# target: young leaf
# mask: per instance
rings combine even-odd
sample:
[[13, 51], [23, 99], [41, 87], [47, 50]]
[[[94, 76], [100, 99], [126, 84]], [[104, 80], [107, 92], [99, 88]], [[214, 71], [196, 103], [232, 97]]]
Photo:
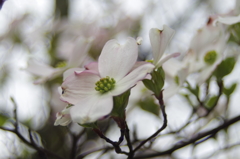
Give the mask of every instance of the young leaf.
[[139, 101], [138, 105], [144, 110], [153, 114], [157, 116], [159, 116], [159, 112], [160, 108], [158, 104], [155, 103], [153, 98], [150, 97]]
[[3, 126], [6, 122], [8, 119], [8, 117], [4, 116], [6, 115], [0, 114], [0, 126]]
[[113, 97], [113, 102], [114, 104], [113, 109], [111, 113], [111, 116], [119, 117], [123, 117], [121, 118], [125, 117], [125, 109], [127, 106], [130, 94], [130, 90], [129, 90], [124, 93], [118, 96]]
[[213, 109], [211, 108], [215, 107], [216, 103], [218, 99], [218, 96], [214, 96], [212, 97], [207, 101], [206, 106], [207, 109]]
[[218, 79], [222, 79], [225, 76], [231, 73], [235, 65], [236, 61], [234, 57], [228, 57], [228, 58], [222, 61], [218, 66], [214, 72], [214, 74]]
[[237, 83], [234, 83], [228, 88], [225, 87], [223, 90], [223, 93], [228, 97], [234, 92], [237, 86]]

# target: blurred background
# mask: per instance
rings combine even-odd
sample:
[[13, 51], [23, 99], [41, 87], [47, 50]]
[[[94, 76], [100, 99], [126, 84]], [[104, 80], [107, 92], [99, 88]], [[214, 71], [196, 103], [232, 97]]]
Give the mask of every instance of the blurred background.
[[[28, 127], [35, 131], [41, 136], [42, 144], [50, 150], [64, 156], [68, 155], [71, 139], [69, 132], [78, 134], [84, 130], [79, 126], [72, 123], [69, 127], [53, 126], [57, 112], [61, 111], [66, 105], [59, 100], [58, 88], [62, 82], [62, 75], [55, 77], [47, 77], [43, 69], [29, 69], [33, 60], [41, 67], [61, 68], [66, 63], [73, 52], [80, 51], [78, 40], [81, 37], [93, 39], [86, 62], [97, 60], [105, 43], [109, 40], [115, 38], [120, 40], [130, 36], [135, 38], [139, 37], [143, 38], [142, 44], [139, 48], [139, 60], [151, 59], [151, 48], [149, 40], [149, 29], [154, 28], [162, 29], [164, 23], [176, 31], [166, 53], [181, 52], [180, 60], [187, 53], [192, 39], [199, 29], [205, 26], [210, 15], [225, 15], [235, 8], [235, 0], [183, 0], [179, 1], [169, 0], [150, 0], [146, 1], [140, 0], [37, 0], [6, 0], [0, 11], [0, 102], [1, 126], [12, 126], [3, 120], [7, 117], [9, 121], [13, 116], [14, 106], [9, 97], [14, 98], [17, 105], [18, 120], [22, 123], [22, 133]], [[218, 140], [213, 139], [195, 148], [188, 146], [173, 153], [176, 158], [197, 158], [208, 157], [217, 150], [224, 149], [224, 146], [239, 143], [240, 124], [238, 123], [228, 129], [228, 133], [220, 131]], [[128, 119], [130, 130], [136, 130], [138, 139], [146, 138], [156, 131], [162, 121], [159, 117], [150, 110], [146, 111], [141, 103], [138, 107], [129, 109]], [[13, 133], [0, 130], [0, 158], [37, 158], [35, 151], [24, 144]], [[179, 95], [175, 95], [166, 100], [169, 123], [169, 127], [166, 131], [177, 128], [188, 120], [191, 109], [185, 100]], [[87, 135], [79, 143], [82, 151], [100, 147], [106, 143], [87, 129]], [[229, 118], [239, 114], [239, 91], [237, 87], [229, 105]], [[154, 148], [170, 147], [178, 138], [168, 136], [154, 143]], [[213, 156], [219, 158], [233, 158], [240, 155], [238, 146]], [[232, 73], [225, 80], [226, 85], [239, 81], [240, 69], [238, 62]], [[106, 134], [113, 139], [118, 139], [119, 133], [116, 125], [112, 125], [110, 130], [106, 128]], [[134, 95], [130, 99], [132, 103], [139, 103], [139, 97], [143, 98], [141, 94], [142, 88], [136, 88]], [[196, 131], [194, 125], [177, 137], [181, 137], [192, 131]], [[100, 157], [109, 159], [115, 153], [111, 153]], [[33, 83], [41, 77], [45, 78], [38, 84]], [[212, 121], [208, 126], [213, 128], [217, 124]], [[207, 122], [201, 122], [197, 125], [203, 125]], [[93, 154], [90, 158], [97, 158]]]

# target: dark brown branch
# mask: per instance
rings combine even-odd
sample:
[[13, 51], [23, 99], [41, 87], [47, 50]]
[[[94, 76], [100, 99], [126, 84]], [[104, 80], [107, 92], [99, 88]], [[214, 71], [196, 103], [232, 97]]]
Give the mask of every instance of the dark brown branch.
[[15, 122], [13, 122], [14, 127], [13, 129], [5, 128], [1, 126], [0, 129], [6, 131], [14, 133], [18, 138], [28, 146], [36, 150], [42, 158], [47, 158], [46, 155], [52, 157], [56, 159], [64, 159], [60, 156], [59, 156], [56, 154], [43, 148], [44, 147], [39, 147], [34, 141], [32, 137], [31, 131], [28, 127], [28, 132], [30, 141], [27, 140], [29, 139], [27, 139], [19, 132], [18, 128], [19, 126], [17, 112], [17, 105], [14, 99], [14, 98], [11, 97], [11, 101], [13, 102], [14, 106], [14, 114]]
[[155, 137], [163, 130], [167, 127], [167, 115], [165, 111], [165, 107], [163, 99], [163, 95], [162, 90], [159, 96], [160, 97], [155, 97], [158, 99], [160, 107], [162, 112], [163, 118], [163, 124], [160, 129], [159, 129], [152, 135], [148, 138], [141, 142], [133, 151], [134, 154], [138, 149], [139, 149], [147, 142], [154, 138]]
[[93, 130], [99, 137], [103, 139], [107, 142], [111, 144], [114, 148], [116, 153], [118, 153], [128, 155], [128, 153], [124, 151], [122, 151], [119, 145], [119, 142], [115, 142], [111, 140], [104, 135], [103, 134], [100, 129], [94, 128]]
[[200, 133], [197, 134], [188, 140], [179, 142], [180, 143], [173, 146], [173, 147], [167, 150], [162, 152], [154, 153], [146, 155], [137, 156], [135, 157], [136, 159], [141, 158], [147, 158], [159, 156], [168, 155], [172, 154], [173, 152], [190, 144], [192, 144], [196, 142], [196, 141], [201, 139], [210, 135], [214, 135], [219, 131], [223, 129], [228, 127], [236, 122], [238, 122], [240, 120], [240, 116], [238, 116], [236, 117], [231, 119], [225, 122], [221, 125], [216, 128], [215, 128], [211, 130]]
[[[43, 148], [36, 145], [35, 142], [32, 142], [33, 140], [30, 132], [29, 136], [30, 134], [29, 138], [30, 136], [30, 142], [23, 136], [22, 135], [16, 128], [12, 129], [4, 128], [5, 127], [0, 127], [0, 129], [6, 131], [11, 132], [17, 135], [20, 140], [30, 147], [36, 150], [41, 154], [43, 154], [43, 153], [49, 156], [53, 157], [57, 159], [63, 159], [63, 158], [54, 153]], [[32, 130], [27, 130], [30, 131]]]
[[126, 127], [125, 136], [129, 150], [129, 156], [127, 157], [132, 158], [134, 154], [133, 151], [132, 145], [129, 133], [129, 129], [127, 123], [125, 122]]

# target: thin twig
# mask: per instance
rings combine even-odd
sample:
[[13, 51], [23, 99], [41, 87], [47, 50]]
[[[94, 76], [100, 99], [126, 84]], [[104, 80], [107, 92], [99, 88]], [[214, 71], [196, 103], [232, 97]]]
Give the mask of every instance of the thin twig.
[[219, 131], [230, 126], [231, 125], [239, 121], [240, 120], [240, 116], [238, 116], [236, 117], [231, 119], [225, 122], [216, 128], [215, 128], [211, 130], [200, 133], [197, 134], [188, 140], [184, 141], [178, 142], [179, 144], [174, 145], [173, 147], [167, 150], [162, 152], [154, 153], [151, 154], [138, 156], [134, 157], [135, 159], [144, 158], [156, 157], [157, 156], [169, 155], [173, 153], [175, 151], [190, 144], [192, 144], [196, 142], [197, 140], [201, 140], [200, 139], [210, 135], [215, 134]]
[[162, 90], [159, 96], [160, 97], [155, 97], [158, 99], [160, 107], [162, 112], [163, 118], [163, 125], [159, 128], [161, 129], [159, 129], [152, 135], [140, 143], [133, 151], [134, 154], [138, 149], [139, 149], [147, 142], [154, 138], [155, 137], [163, 130], [167, 127], [167, 115], [165, 111], [165, 107], [163, 99], [163, 95]]

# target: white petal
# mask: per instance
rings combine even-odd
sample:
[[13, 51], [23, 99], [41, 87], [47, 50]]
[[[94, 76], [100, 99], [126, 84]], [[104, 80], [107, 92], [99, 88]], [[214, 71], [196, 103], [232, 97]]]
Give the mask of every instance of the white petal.
[[28, 62], [28, 67], [25, 69], [23, 69], [35, 75], [44, 77], [49, 76], [56, 71], [55, 70], [53, 67], [52, 67], [43, 63], [37, 61], [33, 59], [30, 59]]
[[74, 74], [66, 78], [62, 85], [62, 93], [61, 100], [62, 100], [68, 103], [74, 104], [78, 103], [79, 100], [81, 100], [81, 98], [85, 98], [86, 96], [93, 95], [98, 93], [100, 93], [95, 90], [95, 84], [100, 78], [98, 75], [90, 71], [84, 71], [80, 73], [79, 74], [75, 72]]
[[170, 58], [179, 56], [181, 54], [179, 53], [173, 53], [171, 54], [166, 56], [160, 60], [159, 60], [157, 64], [156, 62], [156, 68], [160, 67], [163, 63], [170, 59]]
[[79, 73], [85, 70], [84, 68], [73, 68], [66, 70], [63, 74], [63, 80], [64, 82], [66, 78], [71, 75], [75, 73], [73, 72], [78, 72]]
[[70, 108], [69, 107], [65, 107], [62, 111], [57, 113], [56, 116], [57, 118], [54, 124], [55, 126], [60, 125], [62, 126], [66, 126], [72, 121], [70, 115], [69, 116], [70, 110]]
[[67, 126], [70, 122], [71, 124], [72, 119], [71, 121], [71, 118], [69, 114], [64, 114], [66, 115], [59, 113], [57, 113], [56, 118], [57, 116], [56, 122], [55, 120], [54, 126], [60, 125], [63, 126]]
[[218, 22], [225, 24], [230, 25], [240, 22], [240, 15], [236, 16], [224, 17], [219, 17], [212, 23], [215, 24]]
[[150, 40], [153, 52], [153, 57], [155, 62], [153, 63], [158, 63], [158, 62], [161, 58], [166, 48], [173, 36], [175, 32], [174, 30], [165, 25], [164, 26], [162, 31], [156, 28], [152, 28], [149, 33]]
[[131, 69], [134, 65], [137, 59], [138, 53], [138, 47], [135, 39], [129, 37], [125, 44], [121, 45], [119, 44], [117, 40], [111, 40], [106, 43], [103, 49], [99, 58], [99, 72], [102, 78], [108, 76], [115, 79], [117, 81], [123, 78]]
[[107, 95], [105, 96], [91, 96], [87, 98], [83, 99], [76, 104], [72, 107], [71, 106], [70, 114], [73, 121], [78, 123], [81, 124], [90, 123], [94, 122], [103, 117], [107, 115], [111, 112], [113, 105], [113, 101], [112, 96]]
[[88, 52], [90, 48], [92, 40], [90, 38], [89, 40], [85, 38], [81, 37], [82, 38], [77, 39], [77, 42], [76, 40], [75, 46], [71, 54], [70, 55], [68, 63], [69, 68], [70, 67], [77, 67], [82, 66], [84, 61], [86, 58], [88, 54]]
[[169, 77], [174, 78], [177, 74], [177, 73], [181, 68], [182, 70], [183, 64], [183, 63], [173, 58], [170, 59], [163, 64], [162, 66], [166, 75], [171, 76]]
[[154, 65], [149, 63], [142, 65], [137, 68], [131, 72], [121, 80], [116, 83], [115, 88], [111, 93], [114, 97], [115, 96], [119, 95], [123, 93], [132, 87], [139, 81], [143, 79], [147, 76], [148, 73], [152, 72], [153, 68], [154, 70]]

